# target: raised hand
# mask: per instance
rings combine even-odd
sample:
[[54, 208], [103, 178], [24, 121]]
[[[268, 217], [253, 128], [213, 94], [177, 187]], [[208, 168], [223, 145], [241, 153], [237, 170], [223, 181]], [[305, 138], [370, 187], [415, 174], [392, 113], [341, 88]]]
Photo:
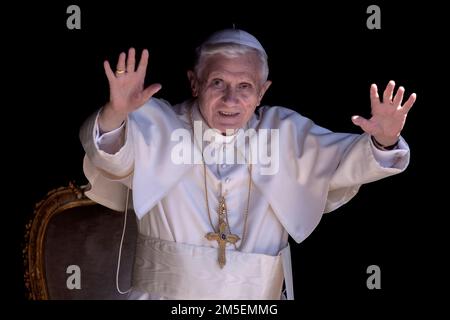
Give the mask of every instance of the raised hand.
[[135, 66], [135, 48], [130, 48], [128, 52], [128, 58], [123, 51], [119, 56], [115, 74], [112, 70], [108, 61], [104, 62], [105, 73], [109, 81], [110, 95], [110, 100], [103, 109], [99, 119], [99, 124], [102, 131], [109, 131], [118, 127], [126, 118], [129, 113], [134, 111], [140, 107], [158, 91], [162, 88], [160, 84], [153, 84], [144, 89], [144, 83], [149, 55], [146, 49], [143, 50], [137, 70]]
[[371, 109], [372, 118], [366, 119], [360, 116], [353, 116], [352, 120], [354, 124], [359, 126], [367, 133], [373, 136], [377, 142], [385, 146], [394, 145], [398, 140], [405, 123], [407, 115], [416, 100], [416, 94], [411, 94], [407, 101], [402, 106], [402, 102], [405, 90], [403, 87], [399, 87], [394, 97], [393, 96], [395, 85], [395, 81], [390, 81], [387, 86], [383, 94], [383, 100], [381, 103], [378, 93], [377, 86], [373, 83], [370, 89]]

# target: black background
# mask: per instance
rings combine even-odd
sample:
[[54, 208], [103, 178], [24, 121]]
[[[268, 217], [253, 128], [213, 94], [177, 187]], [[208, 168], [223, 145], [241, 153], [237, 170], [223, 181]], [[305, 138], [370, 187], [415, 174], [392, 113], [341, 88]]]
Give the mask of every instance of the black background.
[[[57, 2], [25, 4], [4, 11], [4, 15], [15, 17], [9, 22], [4, 21], [6, 68], [13, 68], [6, 95], [13, 98], [3, 106], [9, 114], [3, 122], [4, 127], [14, 126], [3, 134], [6, 149], [14, 151], [3, 156], [8, 160], [6, 185], [9, 192], [6, 201], [15, 205], [7, 212], [8, 250], [14, 260], [7, 259], [9, 297], [16, 301], [24, 300], [21, 248], [25, 224], [32, 215], [33, 207], [49, 190], [66, 185], [73, 180], [80, 184], [86, 183], [82, 170], [83, 151], [78, 140], [78, 129], [85, 118], [108, 100], [108, 89], [102, 63], [105, 58], [115, 63], [117, 55], [132, 45], [139, 51], [149, 48], [150, 60], [146, 83], [159, 82], [164, 86], [157, 96], [178, 104], [190, 95], [185, 71], [191, 66], [194, 48], [211, 32], [234, 25], [256, 35], [269, 55], [270, 79], [273, 83], [263, 102], [292, 108], [332, 131], [361, 132], [350, 121], [352, 114], [370, 115], [369, 87], [372, 82], [383, 88], [391, 78], [406, 88], [407, 95], [416, 91], [418, 99], [409, 116], [403, 134], [411, 148], [411, 163], [406, 173], [361, 187], [359, 194], [348, 204], [325, 216], [313, 234], [299, 245], [293, 243], [292, 250], [296, 300], [294, 306], [318, 304], [325, 306], [337, 305], [344, 310], [396, 310], [400, 312], [414, 311], [430, 299], [437, 306], [434, 294], [446, 275], [441, 260], [446, 250], [434, 255], [443, 235], [439, 230], [444, 212], [440, 205], [445, 200], [432, 179], [443, 179], [445, 172], [439, 170], [439, 153], [442, 147], [436, 137], [442, 128], [437, 124], [448, 103], [435, 99], [438, 86], [447, 81], [444, 44], [448, 39], [441, 7], [435, 4], [387, 3], [380, 2], [338, 3], [284, 1], [258, 2], [199, 2], [165, 3], [129, 1], [113, 4], [109, 2], [61, 1]], [[68, 30], [66, 8], [73, 3], [81, 7], [81, 30]], [[381, 7], [381, 30], [368, 30], [366, 9], [372, 3]], [[373, 263], [381, 268], [381, 290], [368, 290], [366, 268]]]

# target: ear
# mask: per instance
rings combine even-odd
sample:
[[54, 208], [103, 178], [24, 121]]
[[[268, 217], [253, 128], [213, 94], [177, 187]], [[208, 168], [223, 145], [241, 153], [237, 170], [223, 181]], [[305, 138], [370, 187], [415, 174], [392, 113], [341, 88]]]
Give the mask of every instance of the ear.
[[271, 81], [267, 80], [261, 87], [259, 94], [258, 101], [258, 105], [260, 105], [261, 101], [265, 94], [268, 89], [272, 83]]
[[194, 71], [190, 70], [188, 70], [187, 75], [188, 78], [190, 83], [192, 95], [193, 97], [197, 97], [198, 95], [198, 80], [196, 75]]

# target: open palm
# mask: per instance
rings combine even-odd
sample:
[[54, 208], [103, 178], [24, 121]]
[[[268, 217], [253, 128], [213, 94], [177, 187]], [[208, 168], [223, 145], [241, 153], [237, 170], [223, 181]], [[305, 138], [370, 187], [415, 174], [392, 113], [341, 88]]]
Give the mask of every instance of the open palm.
[[152, 96], [161, 88], [161, 84], [153, 84], [144, 89], [144, 83], [148, 62], [149, 52], [145, 49], [143, 50], [139, 64], [136, 70], [135, 65], [135, 48], [130, 48], [128, 52], [128, 58], [123, 51], [119, 56], [116, 71], [116, 73], [113, 72], [108, 61], [104, 61], [104, 69], [109, 82], [110, 92], [110, 100], [109, 105], [114, 111], [120, 114], [127, 114], [139, 108]]
[[403, 87], [399, 87], [394, 97], [393, 94], [395, 85], [395, 81], [390, 81], [384, 90], [382, 102], [379, 97], [377, 86], [373, 83], [370, 89], [371, 109], [372, 118], [366, 119], [360, 116], [353, 116], [352, 120], [354, 124], [359, 126], [367, 133], [373, 136], [380, 144], [388, 146], [396, 143], [405, 124], [407, 115], [416, 100], [416, 94], [411, 94], [407, 101], [402, 106], [402, 102], [405, 90]]

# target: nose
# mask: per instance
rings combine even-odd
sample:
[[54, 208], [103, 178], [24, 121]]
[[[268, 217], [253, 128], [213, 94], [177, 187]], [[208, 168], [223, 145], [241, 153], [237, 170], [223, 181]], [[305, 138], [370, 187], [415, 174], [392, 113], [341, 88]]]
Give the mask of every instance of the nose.
[[227, 86], [227, 87], [224, 91], [223, 95], [223, 99], [224, 103], [229, 104], [236, 104], [238, 101], [238, 95], [236, 91], [233, 87], [229, 86]]

